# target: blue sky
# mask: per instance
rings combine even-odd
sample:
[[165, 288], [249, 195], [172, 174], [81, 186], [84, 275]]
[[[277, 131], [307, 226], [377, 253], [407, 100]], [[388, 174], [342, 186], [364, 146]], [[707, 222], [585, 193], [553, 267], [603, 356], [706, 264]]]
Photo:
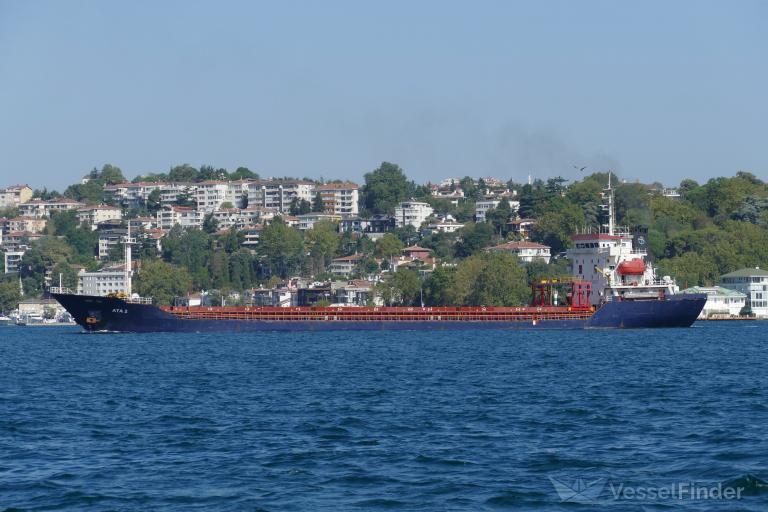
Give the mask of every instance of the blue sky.
[[174, 163], [209, 164], [233, 169], [242, 164], [265, 175], [360, 179], [383, 160], [399, 163], [417, 182], [464, 175], [525, 179], [528, 175], [576, 177], [573, 165], [587, 165], [592, 170], [615, 169], [622, 178], [677, 184], [684, 176], [702, 180], [746, 169], [768, 179], [766, 124], [768, 117], [768, 2], [463, 1], [409, 1], [154, 2], [46, 1], [0, 0], [0, 183], [25, 181], [36, 187], [62, 188], [95, 166], [112, 162], [129, 175], [167, 171]]

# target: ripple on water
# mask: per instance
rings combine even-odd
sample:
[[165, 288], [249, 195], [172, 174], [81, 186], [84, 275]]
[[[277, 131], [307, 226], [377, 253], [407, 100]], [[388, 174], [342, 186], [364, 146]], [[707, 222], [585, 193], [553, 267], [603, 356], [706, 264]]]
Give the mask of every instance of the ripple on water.
[[549, 477], [569, 482], [605, 480], [638, 485], [669, 485], [679, 481], [743, 487], [744, 498], [733, 508], [730, 503], [601, 502], [610, 510], [657, 510], [768, 510], [767, 466], [768, 382], [765, 378], [766, 328], [711, 323], [686, 330], [654, 331], [474, 333], [470, 332], [239, 334], [81, 336], [64, 329], [26, 330], [0, 327], [0, 506], [8, 510], [370, 510], [577, 510], [585, 507], [561, 501]]

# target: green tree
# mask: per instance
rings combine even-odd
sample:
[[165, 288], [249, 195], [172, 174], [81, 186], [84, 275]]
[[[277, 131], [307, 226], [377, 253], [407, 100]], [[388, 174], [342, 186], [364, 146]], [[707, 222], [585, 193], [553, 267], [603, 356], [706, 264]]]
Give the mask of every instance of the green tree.
[[183, 297], [189, 293], [192, 287], [192, 280], [185, 268], [177, 266], [158, 260], [141, 261], [141, 267], [137, 277], [137, 291], [141, 296], [153, 298], [158, 305], [171, 305], [175, 297]]
[[272, 274], [285, 278], [296, 273], [302, 266], [305, 256], [305, 250], [302, 238], [298, 231], [287, 225], [281, 218], [277, 217], [261, 232], [258, 248], [258, 252], [264, 259]]
[[6, 281], [4, 282], [0, 282], [0, 313], [6, 315], [18, 307], [18, 304], [21, 299], [20, 291], [18, 281]]
[[324, 212], [325, 209], [322, 196], [320, 192], [317, 192], [314, 197], [311, 204], [311, 211], [320, 213]]
[[235, 180], [258, 180], [260, 175], [250, 170], [246, 167], [238, 167], [234, 172], [230, 174], [230, 179]]
[[377, 285], [377, 292], [384, 302], [388, 305], [411, 305], [415, 304], [420, 294], [421, 287], [421, 283], [418, 275], [415, 271], [401, 267], [388, 279]]
[[553, 253], [558, 253], [571, 246], [571, 237], [578, 232], [578, 229], [585, 226], [586, 221], [582, 210], [574, 205], [570, 205], [558, 212], [548, 212], [540, 217], [531, 232], [531, 239], [537, 242], [550, 246]]
[[330, 264], [332, 259], [337, 255], [339, 249], [338, 224], [331, 221], [320, 221], [315, 223], [313, 229], [306, 231], [306, 243], [309, 253], [309, 257], [310, 275], [316, 275], [324, 273]]
[[188, 163], [171, 168], [168, 177], [169, 181], [174, 182], [191, 182], [198, 181], [199, 177], [199, 171]]
[[493, 230], [492, 226], [486, 223], [468, 223], [458, 231], [459, 240], [456, 245], [456, 255], [461, 258], [466, 258], [476, 253], [482, 249], [491, 245], [493, 238]]
[[370, 213], [375, 214], [392, 213], [397, 204], [408, 199], [411, 187], [402, 169], [395, 164], [384, 162], [375, 170], [364, 175], [365, 183], [362, 189], [362, 202], [365, 209]]
[[395, 235], [391, 233], [387, 233], [377, 240], [374, 251], [375, 256], [388, 260], [391, 258], [400, 256], [402, 250], [404, 246], [403, 242]]
[[424, 284], [424, 296], [425, 304], [429, 306], [450, 306], [455, 305], [454, 301], [455, 295], [453, 290], [455, 275], [455, 270], [450, 267], [445, 267], [439, 266], [429, 275]]

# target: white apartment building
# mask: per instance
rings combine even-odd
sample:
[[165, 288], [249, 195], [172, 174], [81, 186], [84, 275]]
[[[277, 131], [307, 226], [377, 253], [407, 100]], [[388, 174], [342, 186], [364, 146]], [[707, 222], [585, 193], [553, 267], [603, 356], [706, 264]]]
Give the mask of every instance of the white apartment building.
[[400, 203], [395, 209], [395, 219], [396, 227], [403, 227], [407, 225], [410, 225], [417, 229], [419, 229], [421, 225], [429, 216], [433, 214], [433, 209], [428, 203], [411, 201]]
[[4, 223], [6, 228], [10, 232], [26, 232], [38, 234], [43, 232], [47, 223], [47, 219], [27, 216], [24, 216], [6, 220]]
[[485, 201], [478, 201], [475, 206], [475, 219], [478, 223], [486, 221], [486, 213], [490, 210], [496, 208], [499, 204], [501, 200], [487, 200]]
[[426, 226], [425, 231], [428, 235], [436, 233], [453, 233], [464, 227], [464, 224], [453, 220], [444, 220], [440, 222], [431, 223]]
[[194, 201], [196, 197], [196, 188], [195, 184], [189, 183], [173, 183], [169, 182], [167, 183], [161, 183], [160, 192], [160, 202], [162, 206], [175, 204], [179, 198], [180, 195], [186, 194]]
[[125, 267], [117, 266], [94, 272], [88, 272], [81, 270], [78, 274], [77, 294], [96, 296], [105, 296], [111, 294], [127, 294]]
[[25, 255], [26, 246], [17, 250], [6, 250], [3, 252], [4, 262], [4, 273], [6, 274], [16, 272], [18, 273], [24, 253]]
[[359, 212], [359, 187], [357, 184], [346, 182], [348, 183], [329, 183], [317, 186], [315, 191], [320, 193], [323, 203], [325, 212], [337, 215], [348, 216], [356, 216]]
[[291, 203], [294, 198], [311, 202], [315, 191], [315, 184], [311, 182], [297, 180], [293, 181], [271, 180], [273, 181], [257, 181], [247, 182], [248, 193], [247, 194], [249, 207], [253, 206], [257, 206], [276, 210], [281, 213], [289, 211]]
[[159, 229], [170, 229], [179, 224], [184, 229], [192, 228], [201, 228], [204, 217], [204, 212], [195, 209], [191, 207], [186, 207], [170, 205], [161, 208], [157, 214], [157, 225]]
[[707, 300], [698, 318], [706, 318], [722, 316], [727, 317], [738, 316], [746, 304], [746, 296], [744, 293], [717, 286], [711, 287], [705, 287], [695, 286], [681, 291], [681, 293], [692, 294], [707, 294]]
[[248, 181], [208, 181], [195, 184], [195, 198], [198, 210], [208, 212], [221, 209], [223, 203], [230, 203], [233, 207], [238, 208], [243, 206], [249, 194]]
[[757, 267], [753, 269], [747, 268], [735, 271], [721, 276], [720, 284], [724, 287], [747, 295], [745, 305], [751, 309], [753, 314], [760, 318], [768, 318], [768, 272]]
[[357, 265], [363, 256], [359, 254], [354, 254], [350, 256], [336, 258], [332, 260], [329, 269], [330, 273], [341, 276], [347, 276], [353, 273]]
[[0, 188], [0, 209], [15, 208], [28, 201], [32, 198], [33, 190], [27, 185], [15, 185], [2, 188]]
[[129, 182], [112, 185], [106, 185], [104, 188], [104, 202], [114, 202], [128, 208], [139, 208], [147, 204], [149, 196], [154, 190], [160, 190], [165, 183], [159, 182], [144, 182], [130, 183]]
[[100, 206], [92, 206], [79, 209], [77, 214], [78, 220], [81, 224], [85, 223], [91, 227], [91, 230], [96, 230], [99, 223], [111, 220], [122, 220], [122, 208], [103, 205]]
[[86, 206], [85, 204], [68, 198], [59, 198], [51, 200], [32, 199], [17, 206], [22, 216], [40, 218], [49, 218], [52, 212], [65, 211], [82, 208]]
[[218, 229], [229, 229], [233, 227], [240, 229], [253, 225], [261, 219], [261, 210], [258, 208], [249, 208], [243, 209], [234, 208], [228, 209], [217, 210], [211, 213], [217, 224]]
[[300, 230], [306, 230], [313, 229], [315, 223], [322, 221], [338, 222], [342, 219], [341, 215], [337, 215], [325, 213], [310, 213], [308, 214], [302, 214], [297, 216], [298, 220], [297, 228]]
[[98, 259], [101, 260], [107, 258], [112, 248], [118, 246], [123, 243], [124, 240], [127, 235], [127, 229], [117, 228], [119, 229], [108, 229], [99, 232], [98, 247]]
[[507, 252], [516, 256], [522, 261], [527, 262], [531, 262], [537, 260], [549, 263], [551, 256], [551, 248], [545, 245], [526, 241], [512, 241], [492, 247], [485, 250], [493, 251]]

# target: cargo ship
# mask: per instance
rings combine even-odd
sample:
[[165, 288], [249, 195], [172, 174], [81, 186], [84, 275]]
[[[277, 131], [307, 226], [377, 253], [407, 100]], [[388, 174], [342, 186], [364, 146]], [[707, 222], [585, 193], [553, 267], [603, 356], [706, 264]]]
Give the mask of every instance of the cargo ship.
[[573, 247], [567, 251], [572, 276], [564, 279], [543, 280], [532, 284], [532, 305], [521, 307], [333, 307], [195, 306], [155, 306], [151, 300], [131, 294], [131, 240], [129, 231], [125, 245], [127, 295], [109, 297], [80, 295], [59, 287], [50, 289], [51, 294], [85, 330], [107, 332], [191, 332], [318, 331], [384, 330], [592, 329], [689, 327], [695, 322], [706, 301], [706, 295], [680, 294], [673, 280], [668, 277], [657, 279], [655, 270], [650, 262], [642, 235], [614, 225], [614, 200], [610, 180], [604, 194], [609, 222], [596, 233], [575, 234]]

